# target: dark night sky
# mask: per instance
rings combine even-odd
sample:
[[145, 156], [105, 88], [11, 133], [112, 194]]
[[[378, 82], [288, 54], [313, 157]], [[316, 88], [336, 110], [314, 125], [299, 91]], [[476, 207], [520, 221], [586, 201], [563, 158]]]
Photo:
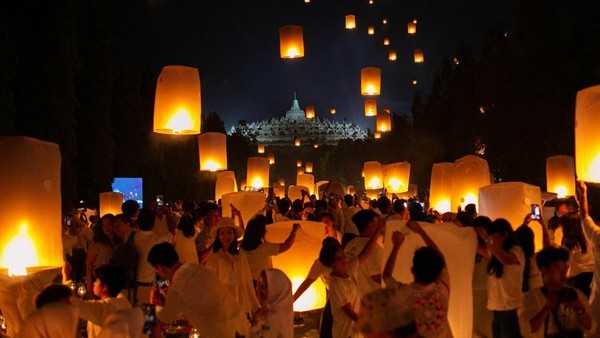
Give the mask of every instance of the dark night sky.
[[[410, 83], [413, 77], [420, 81], [416, 87], [424, 96], [428, 92], [434, 72], [440, 67], [443, 58], [452, 56], [460, 38], [472, 47], [474, 57], [478, 58], [485, 30], [499, 20], [507, 27], [511, 37], [516, 35], [517, 0], [458, 0], [442, 1], [424, 0], [420, 1], [376, 0], [374, 5], [369, 5], [367, 0], [313, 0], [308, 5], [301, 0], [267, 0], [237, 1], [231, 0], [150, 0], [146, 2], [117, 1], [112, 4], [113, 53], [117, 67], [141, 67], [149, 65], [158, 73], [163, 65], [181, 64], [198, 68], [202, 83], [202, 109], [204, 113], [215, 111], [224, 119], [227, 129], [242, 119], [250, 121], [282, 115], [289, 108], [295, 91], [302, 107], [314, 104], [318, 117], [352, 120], [364, 127], [373, 129], [375, 119], [364, 117], [363, 99], [360, 95], [360, 69], [369, 66], [382, 67], [382, 94], [378, 99], [378, 109], [388, 107], [397, 112], [409, 113], [415, 87]], [[304, 26], [305, 58], [293, 60], [280, 60], [278, 28], [289, 23]], [[387, 60], [389, 46], [383, 46], [383, 37], [389, 37], [399, 59], [394, 63]], [[345, 14], [356, 14], [358, 28], [351, 31], [344, 28]], [[422, 48], [425, 54], [425, 65], [413, 64], [412, 55], [414, 48]], [[405, 25], [414, 18], [418, 18], [417, 35], [408, 36]], [[367, 35], [367, 25], [375, 25], [376, 33], [372, 36]], [[332, 105], [338, 110], [334, 117], [328, 113]], [[382, 25], [382, 18], [388, 18], [388, 25]]]

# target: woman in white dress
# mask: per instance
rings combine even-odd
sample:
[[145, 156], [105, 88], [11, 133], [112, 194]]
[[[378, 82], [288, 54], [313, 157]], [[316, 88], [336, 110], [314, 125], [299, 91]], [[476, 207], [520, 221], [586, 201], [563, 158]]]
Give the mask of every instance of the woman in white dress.
[[254, 313], [251, 321], [250, 338], [291, 338], [294, 336], [293, 323], [293, 305], [292, 286], [290, 280], [281, 270], [275, 269], [265, 269], [260, 273], [257, 285], [256, 293], [262, 307]]
[[195, 226], [195, 222], [192, 216], [185, 215], [180, 218], [177, 228], [174, 233], [173, 244], [181, 262], [182, 263], [193, 263], [198, 264], [199, 262], [198, 255], [195, 244], [195, 240], [199, 233], [199, 229]]

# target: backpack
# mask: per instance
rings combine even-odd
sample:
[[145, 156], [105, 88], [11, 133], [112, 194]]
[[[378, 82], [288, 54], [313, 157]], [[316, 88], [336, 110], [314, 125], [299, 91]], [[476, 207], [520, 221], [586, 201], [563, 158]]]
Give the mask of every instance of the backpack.
[[134, 245], [134, 238], [136, 233], [134, 230], [130, 235], [126, 242], [116, 248], [110, 262], [111, 265], [116, 266], [124, 270], [126, 275], [126, 281], [125, 285], [123, 289], [133, 289], [136, 284], [136, 279], [138, 259], [139, 255]]

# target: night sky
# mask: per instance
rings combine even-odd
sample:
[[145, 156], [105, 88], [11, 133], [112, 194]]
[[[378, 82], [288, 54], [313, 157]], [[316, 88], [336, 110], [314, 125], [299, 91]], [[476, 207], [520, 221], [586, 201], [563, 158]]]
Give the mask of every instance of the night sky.
[[[486, 29], [498, 21], [507, 26], [509, 37], [516, 36], [517, 0], [489, 1], [462, 0], [458, 1], [419, 1], [377, 0], [370, 6], [368, 0], [354, 1], [312, 0], [307, 4], [300, 0], [271, 1], [195, 0], [152, 0], [147, 2], [116, 1], [111, 6], [113, 56], [117, 68], [144, 67], [149, 66], [158, 74], [162, 66], [180, 64], [198, 68], [202, 84], [202, 113], [217, 111], [228, 129], [242, 119], [252, 121], [283, 115], [290, 106], [296, 91], [301, 108], [314, 104], [317, 116], [356, 122], [364, 128], [374, 128], [374, 119], [364, 117], [363, 99], [360, 95], [360, 69], [369, 66], [382, 67], [382, 94], [378, 99], [378, 109], [388, 108], [408, 115], [415, 89], [425, 96], [429, 90], [433, 76], [444, 58], [452, 57], [458, 40], [462, 39], [472, 47], [473, 57], [479, 58], [481, 43]], [[303, 25], [305, 58], [284, 61], [280, 58], [278, 28], [290, 24]], [[344, 17], [347, 13], [356, 15], [357, 29], [351, 30], [344, 29]], [[425, 64], [413, 64], [413, 51], [417, 47], [425, 53]], [[418, 19], [417, 35], [407, 35], [407, 22]], [[387, 61], [389, 47], [395, 48], [399, 56], [396, 62]], [[368, 25], [375, 25], [375, 35], [367, 35]], [[391, 46], [382, 46], [384, 37], [390, 37]], [[328, 110], [336, 106], [337, 114], [333, 117]], [[419, 81], [417, 87], [411, 84], [413, 77]], [[388, 19], [388, 25], [381, 24], [383, 17]]]

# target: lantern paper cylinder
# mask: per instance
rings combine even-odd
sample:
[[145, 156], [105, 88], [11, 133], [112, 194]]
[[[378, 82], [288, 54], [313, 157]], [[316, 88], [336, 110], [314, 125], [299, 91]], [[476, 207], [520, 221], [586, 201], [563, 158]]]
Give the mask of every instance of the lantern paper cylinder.
[[353, 195], [356, 194], [356, 190], [354, 186], [350, 185], [347, 188], [347, 194]]
[[269, 164], [275, 164], [275, 157], [273, 153], [269, 153], [268, 155], [267, 153], [267, 159], [269, 160]]
[[299, 138], [297, 137], [296, 136], [294, 140], [294, 144], [297, 148], [298, 147], [301, 145], [301, 142]]
[[198, 135], [198, 145], [199, 151], [200, 171], [215, 171], [227, 169], [227, 158], [226, 135], [222, 133], [209, 132]]
[[361, 171], [361, 177], [364, 178], [365, 177], [365, 173], [364, 166]]
[[409, 22], [407, 26], [407, 30], [408, 34], [415, 34], [417, 28], [416, 23], [412, 22]]
[[365, 176], [364, 180], [366, 189], [379, 189], [383, 188], [383, 172], [382, 163], [375, 161], [369, 161], [364, 163], [364, 168]]
[[305, 109], [305, 113], [306, 119], [314, 119], [315, 117], [315, 111], [314, 106], [307, 106]]
[[386, 46], [390, 44], [390, 39], [388, 38], [384, 38], [383, 42], [383, 46], [384, 45]]
[[405, 162], [400, 162], [389, 164], [383, 166], [383, 174], [385, 185], [385, 187], [389, 193], [400, 193], [407, 192], [409, 187], [410, 170], [411, 166], [409, 162], [403, 161]]
[[313, 163], [311, 162], [306, 162], [305, 167], [305, 171], [308, 173], [312, 173], [313, 171]]
[[326, 190], [327, 183], [328, 185], [330, 181], [320, 181], [316, 183], [315, 184], [315, 193], [316, 193], [318, 198], [321, 198], [321, 193]]
[[309, 188], [304, 186], [300, 186], [296, 185], [297, 186], [290, 186], [288, 190], [288, 197], [292, 202], [297, 199], [300, 199], [301, 201], [302, 197], [301, 190], [308, 191], [309, 191]]
[[[321, 247], [321, 243], [324, 238], [323, 233], [323, 223], [319, 222], [303, 221], [288, 221], [274, 223], [269, 225], [265, 238], [268, 242], [279, 243], [284, 242], [289, 235], [294, 223], [300, 223], [301, 229], [297, 233], [294, 245], [287, 252], [272, 257], [273, 267], [282, 270], [292, 282], [292, 290], [295, 292], [308, 274], [314, 260], [312, 258], [318, 258]], [[325, 287], [319, 278], [303, 294], [298, 300], [294, 302], [294, 311], [301, 312], [313, 310], [321, 308], [325, 305], [326, 299]], [[298, 259], [300, 256], [307, 259]]]
[[377, 105], [376, 100], [372, 99], [367, 99], [369, 100], [365, 100], [365, 105], [364, 103], [365, 109], [365, 116], [369, 117], [378, 115], [377, 114]]
[[452, 210], [451, 205], [451, 185], [452, 171], [455, 163], [445, 162], [440, 163], [434, 163], [431, 174], [429, 203], [431, 208], [437, 211], [441, 214]]
[[395, 194], [400, 198], [404, 199], [408, 199], [407, 200], [412, 197], [417, 196], [418, 190], [418, 186], [415, 184], [409, 184], [407, 192]]
[[373, 67], [366, 67], [361, 70], [361, 94], [364, 96], [375, 96], [380, 95], [381, 77], [381, 69]]
[[304, 174], [305, 172], [304, 168], [300, 167], [298, 168], [297, 169], [297, 174]]
[[[381, 191], [381, 189], [366, 189], [366, 196], [369, 200], [378, 199], [380, 195]], [[367, 203], [366, 209], [370, 208], [369, 207]], [[361, 202], [362, 204], [362, 199]]]
[[377, 113], [376, 124], [376, 130], [379, 132], [387, 132], [391, 131], [391, 122], [390, 111], [388, 110], [382, 110]]
[[382, 18], [382, 23], [385, 24], [387, 24], [388, 20], [384, 18], [383, 20]]
[[247, 175], [246, 179], [248, 185], [256, 189], [269, 186], [269, 173], [270, 167], [268, 159], [260, 157], [249, 157], [247, 160]]
[[397, 59], [397, 55], [396, 51], [392, 49], [392, 50], [389, 51], [389, 54], [388, 59], [391, 61], [396, 61]]
[[285, 186], [285, 180], [282, 178], [280, 178], [276, 181], [279, 182], [280, 185]]
[[487, 161], [479, 157], [472, 155], [468, 155], [455, 161], [451, 178], [451, 195], [452, 211], [455, 212], [459, 206], [463, 209], [468, 204], [472, 203], [476, 205], [478, 210], [478, 190], [479, 188], [490, 184], [489, 168]]
[[285, 196], [286, 191], [285, 190], [285, 186], [276, 181], [273, 185], [273, 192], [275, 196], [275, 197], [284, 198]]
[[421, 49], [415, 49], [414, 54], [414, 62], [417, 63], [423, 63], [424, 61], [424, 55]]
[[319, 146], [316, 142], [313, 146], [315, 149], [319, 147]]
[[336, 112], [336, 111], [335, 107], [331, 107], [330, 109], [330, 113], [333, 114], [337, 113]]
[[288, 25], [286, 26], [280, 27], [279, 31], [280, 35], [280, 54], [281, 58], [298, 58], [304, 56], [303, 31], [302, 26], [292, 25]]
[[265, 148], [264, 144], [258, 144], [258, 147], [257, 152], [260, 154], [265, 153]]
[[238, 192], [229, 193], [222, 195], [222, 215], [231, 215], [231, 204], [242, 213], [242, 220], [250, 220], [260, 210], [261, 210], [265, 202], [266, 194], [262, 192], [251, 192], [242, 191]]
[[302, 161], [300, 160], [299, 159], [296, 163], [296, 167], [302, 167]]
[[[479, 213], [488, 217], [493, 220], [499, 218], [503, 218], [510, 222], [514, 230], [521, 225], [526, 215], [531, 213], [531, 204], [536, 204], [542, 207], [541, 202], [541, 191], [539, 187], [520, 182], [505, 182], [486, 186], [479, 189]], [[531, 221], [528, 226], [534, 231], [535, 250], [538, 251], [542, 248], [542, 241], [543, 235], [541, 225], [537, 222]]]
[[381, 133], [379, 132], [375, 132], [374, 134], [374, 138], [376, 139], [380, 139], [381, 137]]
[[588, 182], [600, 183], [600, 133], [597, 132], [600, 125], [600, 101], [600, 84], [580, 90], [577, 94], [575, 114], [575, 145], [576, 175], [579, 179]]
[[103, 216], [107, 214], [111, 214], [116, 215], [122, 213], [121, 207], [124, 201], [124, 194], [117, 192], [104, 192], [99, 194], [99, 215]]
[[547, 191], [556, 193], [560, 199], [567, 196], [571, 196], [575, 195], [575, 181], [574, 158], [570, 156], [562, 155], [557, 155], [546, 158], [546, 165]]
[[164, 66], [157, 81], [155, 97], [154, 118], [154, 124], [153, 131], [162, 134], [172, 134], [191, 135], [200, 133], [201, 117], [201, 104], [200, 81], [197, 68], [182, 66]]
[[345, 18], [345, 28], [348, 29], [352, 29], [356, 28], [356, 24], [355, 17], [354, 15], [346, 15]]
[[368, 29], [368, 33], [369, 35], [373, 35], [375, 31], [374, 26], [369, 26]]
[[222, 198], [222, 195], [229, 193], [236, 192], [238, 191], [235, 175], [234, 171], [224, 171], [217, 174], [217, 177], [215, 187], [215, 202]]
[[297, 186], [302, 186], [307, 187], [310, 194], [314, 194], [315, 188], [314, 180], [314, 176], [310, 174], [300, 174], [298, 175], [297, 176]]
[[61, 222], [61, 172], [60, 167], [61, 157], [58, 145], [27, 137], [0, 137], [0, 157], [2, 164], [0, 168], [0, 188], [2, 192], [0, 207], [2, 222], [0, 229], [0, 276], [23, 276], [39, 270], [63, 266], [63, 254]]

